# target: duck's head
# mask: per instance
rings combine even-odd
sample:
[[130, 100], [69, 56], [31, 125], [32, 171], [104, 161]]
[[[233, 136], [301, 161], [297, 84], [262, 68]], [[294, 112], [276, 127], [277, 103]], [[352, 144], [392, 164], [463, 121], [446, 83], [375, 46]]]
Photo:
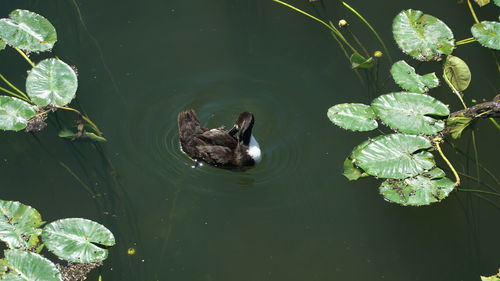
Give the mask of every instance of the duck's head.
[[246, 152], [256, 163], [260, 162], [261, 158], [261, 151], [258, 143], [252, 134], [252, 130], [254, 125], [255, 120], [253, 114], [249, 112], [242, 112], [239, 116], [235, 124], [235, 128], [239, 131], [238, 140], [248, 147]]

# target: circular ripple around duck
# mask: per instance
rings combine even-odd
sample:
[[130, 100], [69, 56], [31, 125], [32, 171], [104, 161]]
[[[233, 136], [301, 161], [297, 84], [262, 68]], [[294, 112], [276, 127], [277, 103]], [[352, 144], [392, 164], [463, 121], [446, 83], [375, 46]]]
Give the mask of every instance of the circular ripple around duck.
[[[280, 89], [272, 85], [242, 77], [236, 77], [232, 74], [222, 74], [200, 80], [192, 79], [183, 83], [179, 81], [173, 85], [167, 85], [170, 91], [154, 98], [152, 102], [135, 103], [126, 138], [131, 140], [129, 150], [133, 161], [146, 173], [153, 173], [154, 177], [185, 188], [194, 189], [200, 192], [229, 192], [248, 187], [264, 187], [271, 183], [291, 175], [298, 170], [303, 151], [298, 144], [300, 125], [289, 120], [301, 119], [299, 115], [289, 117], [286, 112], [297, 112], [285, 97], [276, 95], [286, 95], [286, 89]], [[254, 113], [256, 121], [253, 133], [260, 145], [263, 155], [262, 162], [255, 167], [242, 172], [222, 169], [203, 164], [199, 165], [181, 151], [178, 139], [177, 113], [190, 108], [194, 108], [202, 125], [208, 127], [231, 126], [241, 111], [250, 111]], [[283, 107], [288, 107], [287, 111], [279, 109]]]

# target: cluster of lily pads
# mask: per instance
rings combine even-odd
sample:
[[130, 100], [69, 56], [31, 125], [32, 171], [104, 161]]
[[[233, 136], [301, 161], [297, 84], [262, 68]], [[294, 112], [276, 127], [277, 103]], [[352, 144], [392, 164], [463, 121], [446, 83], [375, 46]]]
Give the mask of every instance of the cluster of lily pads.
[[[11, 12], [8, 18], [0, 18], [0, 51], [9, 46], [15, 49], [33, 67], [28, 72], [25, 87], [26, 93], [15, 86], [0, 73], [0, 79], [11, 89], [0, 87], [0, 91], [8, 95], [0, 95], [0, 130], [23, 131], [39, 131], [45, 127], [45, 121], [49, 113], [61, 109], [78, 113], [80, 126], [77, 126], [78, 130], [75, 134], [65, 131], [64, 137], [76, 138], [81, 137], [103, 141], [102, 134], [95, 124], [86, 116], [77, 110], [66, 106], [76, 97], [78, 85], [77, 74], [74, 68], [57, 57], [45, 59], [35, 64], [27, 54], [51, 51], [57, 40], [57, 34], [55, 28], [47, 19], [40, 15], [30, 11], [17, 9]], [[86, 131], [84, 124], [94, 132]]]
[[0, 200], [0, 240], [4, 242], [8, 248], [4, 252], [4, 258], [0, 260], [0, 280], [17, 280], [32, 281], [36, 280], [53, 281], [63, 281], [61, 274], [56, 264], [40, 254], [45, 247], [60, 259], [75, 263], [93, 263], [100, 262], [106, 259], [109, 251], [105, 248], [115, 245], [115, 239], [112, 233], [105, 227], [93, 221], [80, 218], [70, 218], [58, 220], [50, 223], [41, 228], [44, 223], [38, 211], [31, 207], [18, 202]]
[[[406, 61], [402, 60], [393, 64], [390, 71], [394, 80], [404, 91], [385, 94], [374, 99], [370, 105], [355, 103], [338, 104], [330, 108], [327, 114], [330, 120], [339, 127], [354, 131], [370, 131], [378, 128], [380, 122], [392, 129], [395, 133], [381, 135], [366, 141], [355, 147], [344, 163], [344, 175], [350, 180], [356, 180], [363, 177], [372, 176], [384, 180], [379, 188], [381, 195], [388, 201], [402, 205], [419, 206], [439, 202], [448, 196], [460, 182], [458, 175], [441, 150], [439, 145], [442, 140], [444, 128], [450, 129], [454, 138], [460, 137], [461, 132], [471, 122], [461, 122], [462, 115], [447, 119], [450, 113], [447, 105], [426, 93], [439, 85], [439, 80], [435, 73], [420, 75]], [[457, 44], [450, 28], [443, 22], [437, 18], [417, 10], [408, 9], [398, 14], [393, 21], [393, 37], [402, 51], [418, 61], [439, 61], [446, 55], [443, 65], [443, 79], [466, 107], [461, 92], [467, 88], [471, 79], [471, 73], [466, 63], [458, 57], [451, 55]], [[477, 41], [486, 47], [500, 50], [500, 22], [483, 21], [472, 26], [471, 31], [474, 38], [468, 41]], [[432, 152], [438, 151], [450, 167], [456, 178], [455, 182], [446, 177], [444, 171], [437, 167]]]

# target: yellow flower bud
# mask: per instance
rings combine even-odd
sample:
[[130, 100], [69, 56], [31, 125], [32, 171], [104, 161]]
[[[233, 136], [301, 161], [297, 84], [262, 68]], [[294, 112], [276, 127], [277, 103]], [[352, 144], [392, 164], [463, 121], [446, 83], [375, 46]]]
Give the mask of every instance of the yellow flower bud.
[[374, 53], [374, 57], [378, 58], [382, 57], [383, 53], [380, 51], [375, 51]]
[[338, 27], [343, 27], [348, 26], [348, 22], [346, 20], [342, 19], [343, 20], [340, 20], [338, 24], [340, 26]]

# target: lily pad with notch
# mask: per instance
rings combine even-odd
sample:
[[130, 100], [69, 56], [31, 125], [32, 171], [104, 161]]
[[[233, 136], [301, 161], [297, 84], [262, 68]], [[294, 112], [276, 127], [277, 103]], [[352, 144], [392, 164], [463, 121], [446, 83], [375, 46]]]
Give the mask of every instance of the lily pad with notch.
[[429, 89], [437, 87], [439, 85], [439, 81], [435, 74], [436, 73], [429, 73], [422, 76], [415, 73], [415, 69], [408, 64], [403, 60], [401, 60], [393, 64], [390, 71], [394, 80], [399, 86], [408, 91], [419, 93], [426, 93]]
[[443, 130], [445, 126], [445, 122], [437, 118], [441, 117], [448, 116], [450, 112], [447, 106], [438, 100], [428, 95], [424, 95], [416, 93], [404, 92], [397, 92], [383, 95], [373, 100], [371, 106], [382, 122], [393, 129], [409, 134], [420, 134], [433, 135]]
[[9, 14], [9, 18], [0, 19], [0, 38], [7, 44], [20, 49], [28, 51], [50, 51], [53, 47], [57, 40], [57, 36], [55, 28], [47, 19], [40, 15], [30, 11], [17, 9], [13, 11]]
[[344, 104], [338, 104], [329, 108], [327, 115], [328, 117], [333, 123], [342, 128], [354, 131], [369, 131], [377, 128], [378, 124], [375, 118], [376, 118], [375, 114], [370, 106], [368, 105], [357, 103], [346, 103]]
[[451, 30], [444, 22], [433, 16], [425, 14], [422, 11], [409, 9], [401, 12], [394, 18], [392, 27], [394, 39], [403, 52], [418, 60], [423, 61], [440, 60], [443, 54], [448, 55], [452, 53], [455, 46], [455, 42], [453, 34]]
[[10, 249], [31, 249], [37, 246], [41, 232], [40, 226], [44, 223], [41, 218], [41, 216], [36, 209], [15, 201], [8, 201], [0, 200], [0, 240], [4, 241]]
[[362, 148], [354, 150], [352, 156], [356, 165], [370, 175], [381, 178], [403, 179], [415, 176], [434, 167], [435, 165], [434, 159], [432, 154], [425, 150], [432, 147], [431, 143], [428, 139], [421, 136], [402, 134], [390, 134], [376, 137], [372, 139]]
[[482, 22], [475, 24], [471, 28], [472, 34], [480, 44], [486, 47], [491, 49], [500, 50], [500, 22], [488, 21], [482, 21]]
[[5, 96], [0, 96], [0, 130], [7, 130], [18, 131], [26, 128], [28, 124], [29, 119], [35, 116], [36, 112], [35, 107], [24, 101], [13, 97]]
[[115, 239], [112, 233], [107, 228], [100, 224], [90, 220], [79, 218], [68, 218], [55, 221], [45, 226], [42, 233], [42, 238], [47, 249], [59, 257], [72, 262], [85, 263], [99, 262], [107, 258], [109, 252], [106, 248], [115, 244]]
[[63, 279], [59, 271], [54, 263], [40, 255], [29, 251], [15, 250], [5, 250], [5, 259], [3, 263], [7, 270], [5, 274], [0, 277], [0, 281], [62, 281]]

